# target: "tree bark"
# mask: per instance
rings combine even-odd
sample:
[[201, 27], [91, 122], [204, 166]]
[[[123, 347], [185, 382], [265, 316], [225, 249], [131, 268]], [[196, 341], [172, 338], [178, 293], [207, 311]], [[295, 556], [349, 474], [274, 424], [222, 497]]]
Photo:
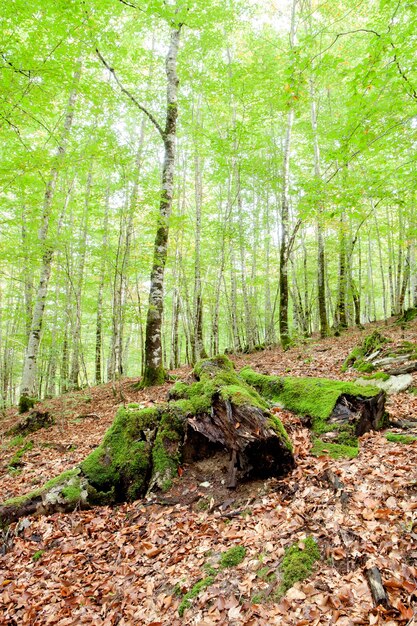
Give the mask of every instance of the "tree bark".
[[[292, 130], [294, 118], [294, 107], [290, 102], [287, 116], [286, 133], [284, 144], [284, 152], [282, 174], [283, 187], [282, 191], [281, 214], [280, 250], [279, 279], [279, 331], [281, 344], [284, 350], [289, 348], [291, 339], [290, 339], [288, 315], [289, 296], [288, 281], [288, 260], [289, 252], [288, 248], [289, 240], [289, 190], [290, 162]], [[295, 39], [295, 22], [296, 0], [293, 0], [292, 8], [290, 46], [293, 47]]]

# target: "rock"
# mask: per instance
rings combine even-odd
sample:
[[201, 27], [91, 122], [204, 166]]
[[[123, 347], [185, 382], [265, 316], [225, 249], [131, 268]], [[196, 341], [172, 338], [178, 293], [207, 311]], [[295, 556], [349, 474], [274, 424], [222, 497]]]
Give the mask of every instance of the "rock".
[[398, 376], [391, 376], [388, 380], [372, 379], [368, 379], [360, 378], [355, 381], [356, 384], [364, 386], [370, 386], [377, 387], [385, 391], [390, 395], [399, 393], [404, 391], [408, 389], [413, 383], [413, 379], [410, 373]]

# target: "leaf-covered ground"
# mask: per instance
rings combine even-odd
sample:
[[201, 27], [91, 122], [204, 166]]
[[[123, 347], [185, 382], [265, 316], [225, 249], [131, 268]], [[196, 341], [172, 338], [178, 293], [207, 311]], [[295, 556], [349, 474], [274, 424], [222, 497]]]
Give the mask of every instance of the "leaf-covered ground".
[[[169, 494], [112, 509], [101, 508], [20, 521], [4, 533], [0, 570], [0, 623], [9, 625], [78, 624], [106, 625], [223, 624], [238, 625], [303, 624], [412, 624], [417, 610], [417, 443], [401, 444], [388, 442], [383, 433], [371, 433], [360, 439], [360, 456], [350, 461], [310, 456], [310, 435], [298, 419], [285, 411], [279, 411], [295, 445], [297, 469], [283, 480], [272, 479], [243, 485], [235, 492], [229, 492], [223, 487], [222, 457], [184, 469]], [[136, 401], [147, 404], [165, 399], [169, 384], [146, 393], [133, 391], [129, 380], [118, 389], [108, 385], [68, 395], [49, 402], [47, 408], [58, 420], [55, 426], [28, 436], [35, 444], [24, 456], [20, 474], [8, 467], [16, 448], [10, 447], [10, 437], [2, 437], [0, 499], [20, 494], [79, 462], [99, 442], [121, 402]], [[339, 374], [344, 358], [365, 332], [351, 331], [342, 337], [310, 342], [284, 353], [274, 350], [236, 358], [238, 366], [248, 363], [266, 373], [354, 378], [354, 373]], [[311, 535], [321, 550], [320, 562], [309, 579], [292, 587], [279, 602], [273, 598], [279, 581], [279, 570], [285, 548]], [[372, 565], [379, 566], [392, 607], [375, 609], [363, 570]], [[408, 391], [389, 399], [389, 411], [395, 417], [417, 417], [417, 397]], [[247, 555], [238, 567], [219, 569], [220, 554], [234, 546], [245, 546]], [[177, 612], [184, 594], [214, 571], [213, 582], [194, 598], [181, 619]], [[382, 327], [384, 332], [394, 340], [417, 340], [415, 324], [403, 332], [395, 326]], [[324, 475], [330, 468], [344, 484], [344, 490], [335, 492]], [[4, 431], [17, 419], [10, 413], [0, 426]], [[189, 369], [183, 368], [181, 376], [189, 376]]]

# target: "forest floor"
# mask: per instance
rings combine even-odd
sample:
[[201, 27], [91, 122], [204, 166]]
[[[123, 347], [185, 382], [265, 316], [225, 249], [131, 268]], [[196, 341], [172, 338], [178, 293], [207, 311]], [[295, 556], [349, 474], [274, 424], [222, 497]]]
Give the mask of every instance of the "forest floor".
[[[145, 625], [287, 625], [417, 624], [417, 444], [390, 443], [382, 432], [363, 435], [358, 458], [335, 460], [325, 456], [317, 458], [310, 455], [311, 435], [298, 418], [283, 409], [279, 414], [293, 441], [297, 466], [290, 476], [247, 483], [230, 492], [224, 486], [221, 457], [183, 468], [169, 493], [123, 505], [22, 520], [5, 531], [0, 549], [0, 623], [10, 626], [56, 624], [63, 626], [83, 624], [108, 626]], [[55, 417], [56, 425], [28, 436], [34, 446], [25, 453], [20, 473], [10, 471], [9, 462], [16, 450], [11, 438], [3, 434], [0, 441], [0, 501], [27, 492], [81, 461], [98, 445], [121, 403], [138, 402], [145, 407], [166, 399], [170, 383], [145, 391], [133, 391], [134, 378], [116, 385], [108, 384], [71, 393], [38, 406]], [[233, 358], [238, 368], [247, 364], [266, 374], [316, 376], [349, 380], [359, 376], [351, 372], [341, 374], [341, 365], [352, 348], [376, 327], [396, 342], [405, 339], [417, 343], [417, 323], [411, 323], [405, 331], [392, 323], [369, 325], [364, 331], [350, 330], [338, 338], [314, 339], [283, 353], [279, 348]], [[317, 541], [322, 558], [309, 579], [292, 587], [280, 601], [274, 600], [275, 579], [286, 548], [311, 536]], [[181, 619], [177, 611], [183, 595], [218, 564], [219, 554], [234, 546], [245, 546], [246, 556], [238, 566], [218, 571], [211, 585], [201, 591]], [[389, 397], [387, 408], [392, 418], [417, 417], [417, 395], [406, 392]], [[364, 571], [375, 564], [380, 569], [391, 607], [375, 608]], [[335, 492], [323, 476], [329, 468], [344, 482], [344, 490]], [[18, 420], [16, 411], [9, 411], [0, 424], [3, 433]], [[190, 368], [175, 371], [184, 379], [190, 378]]]

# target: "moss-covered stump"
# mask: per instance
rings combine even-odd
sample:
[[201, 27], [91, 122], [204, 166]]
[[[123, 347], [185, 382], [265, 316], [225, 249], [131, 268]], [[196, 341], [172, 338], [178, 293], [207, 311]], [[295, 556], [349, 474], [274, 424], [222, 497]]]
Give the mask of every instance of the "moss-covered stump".
[[229, 473], [227, 481], [228, 488], [234, 488], [238, 480], [253, 477], [263, 477], [286, 474], [294, 465], [291, 442], [280, 420], [270, 412], [269, 404], [255, 389], [251, 388], [234, 369], [232, 362], [222, 355], [211, 359], [207, 359], [196, 365], [194, 372], [197, 382], [191, 385], [177, 383], [171, 391], [171, 397], [184, 404], [184, 409], [190, 414], [187, 420], [183, 451], [184, 460], [190, 462], [201, 459], [221, 449], [226, 449], [230, 453]]
[[5, 434], [10, 435], [26, 435], [37, 431], [43, 428], [49, 428], [55, 423], [53, 417], [46, 411], [33, 411], [14, 426]]
[[257, 389], [262, 396], [294, 412], [311, 420], [312, 430], [322, 439], [341, 445], [357, 446], [357, 437], [371, 430], [375, 430], [382, 427], [384, 422], [385, 392], [373, 387], [364, 387], [348, 382], [314, 378], [279, 377], [262, 375], [249, 368], [244, 368], [239, 375], [253, 388]]
[[68, 510], [77, 506], [85, 507], [96, 504], [109, 504], [136, 499], [151, 491], [168, 490], [181, 462], [188, 462], [210, 456], [223, 449], [230, 455], [228, 486], [233, 488], [239, 479], [286, 474], [294, 465], [291, 442], [279, 419], [270, 412], [268, 402], [237, 374], [232, 363], [225, 356], [201, 361], [194, 370], [196, 382], [190, 385], [178, 383], [173, 387], [170, 400], [151, 408], [124, 407], [119, 410], [112, 425], [106, 433], [101, 444], [76, 468], [54, 479], [41, 488], [23, 497], [7, 501], [0, 506], [0, 523], [8, 523], [23, 515]]

